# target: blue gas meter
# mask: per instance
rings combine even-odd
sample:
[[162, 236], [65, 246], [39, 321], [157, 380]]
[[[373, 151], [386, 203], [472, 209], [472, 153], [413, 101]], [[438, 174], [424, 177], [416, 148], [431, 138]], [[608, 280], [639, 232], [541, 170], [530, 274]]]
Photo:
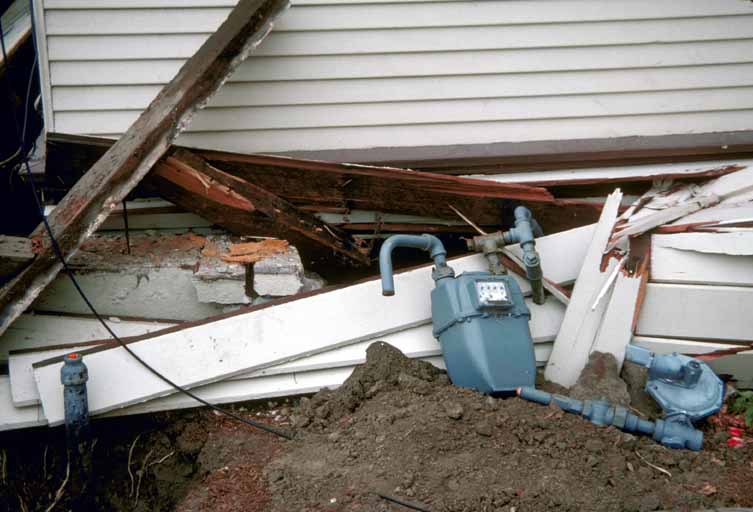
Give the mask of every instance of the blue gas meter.
[[[446, 252], [440, 240], [431, 235], [395, 235], [386, 240], [380, 252], [380, 265], [384, 295], [394, 295], [392, 272], [391, 253], [395, 247], [411, 247], [429, 251], [435, 263], [433, 275], [436, 285], [431, 294], [433, 333], [440, 343], [450, 379], [456, 385], [473, 389], [490, 394], [514, 393], [517, 388], [534, 385], [536, 368], [533, 342], [529, 327], [531, 315], [517, 282], [507, 274], [498, 259], [498, 243], [525, 242], [524, 250], [529, 262], [535, 262], [536, 268], [531, 268], [529, 274], [533, 277], [532, 286], [541, 285], [539, 259], [533, 248], [530, 211], [520, 206], [516, 211], [516, 228], [507, 232], [475, 238], [469, 246], [476, 245], [477, 250], [484, 253], [490, 263], [490, 272], [467, 272], [457, 276], [446, 262]], [[533, 293], [538, 300], [543, 301], [543, 290]]]

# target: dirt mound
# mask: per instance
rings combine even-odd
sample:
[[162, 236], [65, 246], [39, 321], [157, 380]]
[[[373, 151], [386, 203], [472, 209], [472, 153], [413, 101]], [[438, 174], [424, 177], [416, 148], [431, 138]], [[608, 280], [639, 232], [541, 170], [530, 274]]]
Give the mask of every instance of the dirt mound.
[[600, 428], [570, 414], [517, 399], [498, 400], [449, 385], [447, 378], [433, 367], [408, 359], [385, 343], [370, 347], [367, 360], [338, 391], [318, 393], [293, 412], [301, 436], [286, 445], [284, 454], [267, 466], [273, 511], [308, 510], [403, 510], [378, 497], [377, 492], [420, 504], [432, 512], [558, 510], [584, 511], [677, 509], [692, 510], [714, 506], [753, 506], [753, 489], [744, 483], [753, 481], [753, 447], [727, 449], [723, 435], [709, 435], [704, 452], [669, 450], [646, 438], [638, 438], [611, 428]]
[[397, 349], [386, 343], [376, 342], [368, 347], [366, 363], [357, 367], [348, 379], [335, 392], [325, 389], [314, 395], [311, 399], [303, 398], [292, 420], [294, 427], [313, 427], [324, 428], [332, 421], [336, 421], [353, 412], [367, 399], [374, 397], [380, 392], [400, 387], [412, 390], [419, 394], [426, 394], [431, 391], [432, 383], [449, 384], [446, 374], [427, 362], [407, 358]]

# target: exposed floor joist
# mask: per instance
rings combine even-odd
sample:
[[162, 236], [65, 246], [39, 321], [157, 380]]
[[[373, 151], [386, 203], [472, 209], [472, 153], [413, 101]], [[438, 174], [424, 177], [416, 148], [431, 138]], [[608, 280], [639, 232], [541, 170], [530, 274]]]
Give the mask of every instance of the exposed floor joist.
[[[139, 182], [166, 151], [172, 142], [190, 121], [191, 117], [222, 84], [251, 51], [259, 45], [270, 31], [274, 20], [288, 5], [288, 0], [240, 0], [222, 25], [184, 65], [128, 130], [86, 173], [73, 187], [49, 217], [49, 224], [64, 256], [69, 258], [85, 239], [99, 227], [109, 214]], [[17, 277], [0, 290], [0, 333], [4, 332], [54, 278], [62, 267], [47, 237], [44, 225], [40, 225], [32, 235], [39, 245], [35, 260]]]

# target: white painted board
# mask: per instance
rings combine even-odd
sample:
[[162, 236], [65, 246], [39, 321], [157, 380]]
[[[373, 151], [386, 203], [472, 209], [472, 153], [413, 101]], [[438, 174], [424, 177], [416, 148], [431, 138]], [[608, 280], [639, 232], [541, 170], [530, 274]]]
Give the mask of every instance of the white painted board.
[[753, 256], [734, 256], [723, 254], [711, 254], [667, 248], [652, 244], [651, 255], [651, 280], [658, 283], [743, 286], [753, 286]]
[[753, 342], [753, 287], [717, 286], [681, 284], [649, 283], [636, 328], [636, 335], [643, 336], [746, 342]]
[[[7, 360], [11, 351], [18, 351], [65, 344], [79, 343], [110, 338], [109, 334], [99, 321], [92, 317], [84, 317], [68, 315], [24, 314], [15, 321], [0, 338], [0, 360]], [[174, 323], [145, 320], [123, 319], [112, 317], [105, 320], [116, 334], [121, 337], [137, 336], [158, 331], [178, 324]]]
[[614, 264], [614, 259], [610, 259], [609, 267], [602, 272], [600, 267], [604, 250], [611, 234], [617, 215], [622, 195], [618, 188], [609, 197], [603, 209], [594, 234], [589, 245], [559, 332], [556, 338], [552, 354], [547, 364], [545, 375], [548, 380], [567, 387], [573, 386], [586, 363], [608, 299], [606, 296], [593, 307], [600, 292], [607, 283]]

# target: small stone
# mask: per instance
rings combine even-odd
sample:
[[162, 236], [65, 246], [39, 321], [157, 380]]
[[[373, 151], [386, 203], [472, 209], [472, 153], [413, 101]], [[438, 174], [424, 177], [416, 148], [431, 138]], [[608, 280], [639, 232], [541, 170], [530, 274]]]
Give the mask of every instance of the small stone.
[[474, 429], [476, 433], [480, 435], [485, 437], [489, 437], [492, 435], [493, 431], [491, 424], [487, 421], [481, 421], [475, 424]]
[[456, 491], [460, 490], [460, 483], [455, 479], [452, 479], [448, 480], [447, 485], [448, 489], [452, 491]]
[[599, 452], [603, 450], [603, 444], [601, 441], [594, 439], [590, 439], [585, 443], [584, 448], [588, 451], [594, 453]]
[[291, 418], [291, 422], [293, 426], [297, 428], [301, 428], [305, 427], [310, 424], [311, 418], [306, 415], [293, 415]]
[[341, 438], [341, 434], [338, 432], [333, 432], [327, 436], [329, 441], [334, 443], [337, 442]]
[[484, 404], [487, 410], [492, 411], [496, 411], [498, 408], [498, 403], [496, 399], [495, 399], [491, 396], [487, 396], [484, 401]]
[[447, 402], [445, 405], [445, 410], [448, 417], [455, 420], [458, 420], [462, 418], [464, 413], [464, 410], [461, 404], [457, 402]]
[[321, 419], [325, 419], [329, 416], [330, 412], [329, 408], [325, 405], [321, 405], [315, 409], [315, 416]]

